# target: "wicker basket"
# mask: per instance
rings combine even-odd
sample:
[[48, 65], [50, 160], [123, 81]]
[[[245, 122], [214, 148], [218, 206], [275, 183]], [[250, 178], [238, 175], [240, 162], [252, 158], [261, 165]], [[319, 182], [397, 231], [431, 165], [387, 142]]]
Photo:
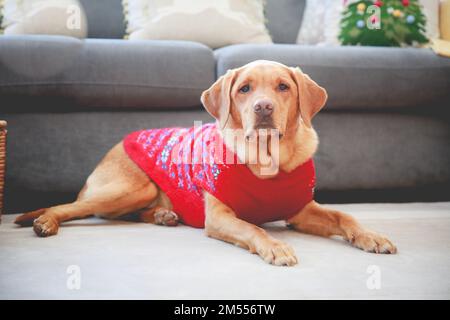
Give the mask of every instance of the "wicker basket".
[[2, 120], [0, 120], [0, 224], [3, 211], [3, 207], [4, 183], [5, 178], [6, 162], [6, 140], [7, 126], [7, 122]]

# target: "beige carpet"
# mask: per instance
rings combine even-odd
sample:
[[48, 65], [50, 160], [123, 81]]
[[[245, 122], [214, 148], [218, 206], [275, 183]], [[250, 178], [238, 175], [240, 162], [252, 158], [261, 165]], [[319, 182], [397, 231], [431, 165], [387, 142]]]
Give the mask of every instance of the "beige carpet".
[[358, 204], [333, 206], [356, 216], [366, 225], [389, 236], [398, 247], [398, 255], [375, 255], [358, 250], [339, 240], [321, 238], [285, 230], [280, 223], [271, 224], [268, 229], [271, 234], [293, 245], [301, 262], [295, 267], [275, 267], [264, 263], [259, 257], [234, 246], [205, 237], [202, 230], [181, 226], [173, 228], [134, 223], [105, 221], [95, 218], [67, 223], [54, 238], [37, 238], [30, 228], [18, 228], [12, 224], [13, 216], [4, 216], [0, 231], [0, 299], [107, 299], [111, 298], [140, 299], [402, 299], [450, 299], [450, 202], [443, 203], [379, 204]]

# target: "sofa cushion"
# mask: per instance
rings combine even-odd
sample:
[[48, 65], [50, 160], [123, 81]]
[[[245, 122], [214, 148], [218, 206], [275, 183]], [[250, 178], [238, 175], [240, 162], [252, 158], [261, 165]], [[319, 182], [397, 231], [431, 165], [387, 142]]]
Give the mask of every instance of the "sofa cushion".
[[130, 40], [163, 40], [167, 39], [192, 41], [202, 43], [212, 48], [218, 48], [228, 45], [243, 43], [273, 43], [265, 26], [264, 9], [264, 0], [245, 1], [239, 0], [203, 1], [196, 1], [192, 2], [186, 1], [160, 0], [149, 6], [148, 0], [123, 0], [124, 12], [127, 23], [127, 31]]
[[266, 24], [273, 41], [276, 43], [295, 43], [301, 24], [306, 0], [266, 0], [265, 14], [267, 20]]
[[80, 0], [84, 8], [88, 22], [88, 38], [111, 38], [120, 39], [124, 37], [125, 33], [125, 26], [122, 5], [122, 0]]
[[0, 28], [4, 28], [3, 32], [6, 35], [43, 34], [50, 35], [64, 35], [79, 38], [86, 38], [87, 34], [87, 23], [84, 11], [78, 0], [60, 0], [56, 2], [52, 0], [43, 0], [39, 1], [31, 0], [3, 0], [0, 4], [0, 10], [4, 15], [2, 19]]
[[289, 45], [253, 45], [248, 44], [231, 46], [216, 50], [215, 55], [217, 63], [217, 74], [222, 75], [228, 70], [245, 64], [256, 59], [275, 60], [290, 66], [299, 66], [321, 85], [327, 89], [329, 96], [327, 106], [333, 108], [372, 108], [432, 106], [444, 106], [450, 104], [450, 59], [439, 57], [428, 49], [403, 48], [361, 47], [336, 47]]
[[200, 105], [199, 97], [202, 91], [210, 86], [215, 76], [215, 63], [212, 51], [204, 45], [191, 42], [175, 41], [136, 41], [88, 39], [83, 41], [73, 38], [57, 36], [2, 36], [0, 40], [0, 95], [3, 100], [16, 97], [31, 97], [35, 99], [63, 99], [77, 106], [96, 107], [139, 107], [143, 108], [162, 107], [187, 107]]
[[[296, 39], [301, 23], [306, 0], [266, 0], [266, 4], [265, 11], [267, 23], [266, 24], [273, 41], [277, 43], [295, 43]], [[89, 38], [123, 38], [125, 32], [125, 28], [122, 4], [122, 0], [80, 0], [85, 10], [87, 16], [89, 28]]]

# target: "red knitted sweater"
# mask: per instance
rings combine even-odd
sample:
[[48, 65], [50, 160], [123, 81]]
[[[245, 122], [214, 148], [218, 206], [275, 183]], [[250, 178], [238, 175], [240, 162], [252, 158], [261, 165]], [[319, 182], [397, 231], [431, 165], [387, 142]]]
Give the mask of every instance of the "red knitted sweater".
[[280, 171], [276, 177], [265, 179], [261, 179], [255, 176], [245, 164], [239, 163], [235, 154], [228, 150], [223, 142], [215, 124], [206, 124], [200, 127], [152, 129], [134, 132], [126, 136], [123, 143], [126, 153], [167, 195], [173, 206], [173, 211], [177, 213], [183, 223], [195, 227], [204, 228], [205, 215], [204, 210], [203, 190], [207, 191], [235, 211], [238, 218], [257, 225], [267, 222], [278, 220], [287, 219], [298, 213], [304, 206], [312, 200], [315, 181], [315, 172], [312, 158], [289, 173]]

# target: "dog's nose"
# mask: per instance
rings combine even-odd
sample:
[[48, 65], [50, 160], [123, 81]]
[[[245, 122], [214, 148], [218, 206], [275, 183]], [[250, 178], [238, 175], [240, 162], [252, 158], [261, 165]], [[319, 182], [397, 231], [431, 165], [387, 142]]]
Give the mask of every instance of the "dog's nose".
[[273, 104], [271, 100], [269, 99], [262, 99], [257, 101], [256, 101], [253, 107], [255, 113], [260, 116], [268, 116], [272, 114], [273, 110]]

